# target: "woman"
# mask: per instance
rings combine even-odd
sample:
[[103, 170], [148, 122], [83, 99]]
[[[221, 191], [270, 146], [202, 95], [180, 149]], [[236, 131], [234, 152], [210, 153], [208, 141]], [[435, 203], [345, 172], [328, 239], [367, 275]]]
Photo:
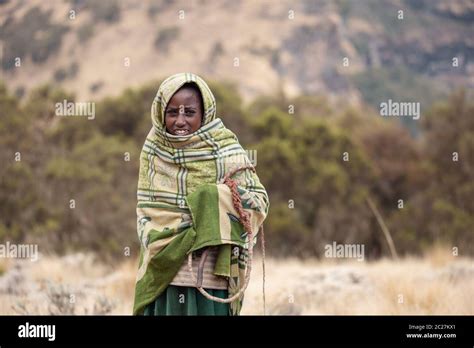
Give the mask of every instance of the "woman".
[[[234, 133], [227, 129], [216, 115], [216, 104], [215, 99], [207, 84], [199, 77], [190, 73], [180, 73], [167, 78], [160, 86], [152, 105], [151, 115], [153, 126], [148, 135], [141, 153], [138, 188], [137, 225], [141, 248], [135, 293], [134, 315], [239, 315], [243, 297], [229, 304], [215, 302], [204, 297], [197, 289], [196, 276], [190, 272], [188, 265], [188, 255], [192, 255], [193, 271], [201, 269], [203, 276], [199, 285], [211, 295], [221, 298], [227, 298], [237, 293], [244, 280], [249, 242], [255, 244], [256, 239], [249, 241], [233, 203], [231, 189], [221, 181], [229, 173], [241, 167], [251, 167], [251, 163]], [[249, 214], [250, 227], [255, 237], [268, 212], [269, 203], [267, 194], [254, 171], [245, 169], [236, 172], [232, 177], [236, 182], [243, 210]], [[206, 256], [200, 264], [202, 252], [208, 249]]]

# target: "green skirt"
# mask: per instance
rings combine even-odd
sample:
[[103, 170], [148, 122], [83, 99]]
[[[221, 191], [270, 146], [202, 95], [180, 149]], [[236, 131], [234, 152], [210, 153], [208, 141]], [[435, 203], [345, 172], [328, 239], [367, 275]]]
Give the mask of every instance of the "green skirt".
[[[195, 288], [169, 285], [164, 292], [151, 303], [145, 307], [144, 314], [146, 316], [155, 316], [170, 315], [185, 316], [192, 315], [229, 316], [229, 304], [225, 303], [219, 303], [206, 298]], [[228, 298], [228, 290], [205, 289], [211, 295], [221, 298]]]

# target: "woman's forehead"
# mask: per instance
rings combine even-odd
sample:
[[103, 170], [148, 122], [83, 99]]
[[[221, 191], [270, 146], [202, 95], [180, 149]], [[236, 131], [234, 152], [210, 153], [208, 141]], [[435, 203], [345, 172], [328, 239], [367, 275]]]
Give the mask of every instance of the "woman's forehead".
[[185, 105], [187, 104], [192, 105], [199, 104], [200, 102], [200, 97], [196, 90], [192, 88], [188, 87], [185, 87], [180, 89], [173, 95], [168, 104], [168, 106], [172, 105], [174, 106]]

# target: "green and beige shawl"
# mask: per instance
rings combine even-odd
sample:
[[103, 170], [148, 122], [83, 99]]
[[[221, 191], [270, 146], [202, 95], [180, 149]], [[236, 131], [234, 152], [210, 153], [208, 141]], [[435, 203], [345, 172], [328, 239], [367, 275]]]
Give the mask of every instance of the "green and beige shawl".
[[[219, 253], [214, 271], [216, 275], [229, 277], [229, 295], [236, 294], [243, 279], [247, 258], [245, 251], [249, 242], [255, 243], [256, 239], [249, 241], [233, 206], [230, 189], [220, 182], [225, 174], [237, 167], [252, 164], [235, 136], [216, 116], [216, 104], [215, 99], [207, 84], [198, 76], [188, 73], [180, 73], [170, 77], [162, 83], [152, 104], [151, 114], [153, 126], [146, 139], [141, 154], [137, 198], [137, 229], [141, 247], [133, 313], [137, 315], [142, 314], [145, 306], [155, 300], [167, 287], [177, 273], [189, 253], [204, 247], [219, 246]], [[167, 133], [164, 124], [164, 117], [167, 103], [180, 87], [192, 81], [200, 88], [203, 99], [204, 113], [202, 127], [194, 133], [186, 136], [177, 136]], [[268, 196], [257, 175], [249, 170], [243, 170], [234, 175], [242, 201], [243, 208], [249, 213], [254, 237], [267, 214], [269, 206]], [[236, 301], [231, 304], [231, 314], [239, 314], [241, 301]]]

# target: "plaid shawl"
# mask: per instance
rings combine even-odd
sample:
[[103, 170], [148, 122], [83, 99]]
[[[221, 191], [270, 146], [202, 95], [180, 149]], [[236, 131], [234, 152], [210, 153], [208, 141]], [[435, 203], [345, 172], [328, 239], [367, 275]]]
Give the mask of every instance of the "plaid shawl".
[[[229, 277], [229, 295], [236, 294], [242, 281], [247, 259], [245, 251], [249, 241], [233, 206], [230, 189], [220, 182], [227, 172], [239, 166], [247, 165], [251, 163], [234, 133], [227, 129], [216, 115], [216, 105], [214, 97], [206, 83], [198, 76], [186, 72], [169, 77], [162, 83], [153, 102], [151, 113], [153, 126], [146, 139], [141, 154], [137, 198], [137, 230], [141, 246], [135, 293], [133, 315], [142, 314], [145, 306], [155, 300], [166, 288], [177, 273], [189, 253], [206, 246], [219, 246], [219, 253], [214, 271], [216, 275]], [[166, 105], [177, 90], [187, 82], [194, 82], [200, 89], [204, 105], [203, 126], [197, 131], [187, 136], [177, 136], [167, 133], [164, 124]], [[269, 204], [268, 196], [257, 175], [249, 170], [237, 172], [233, 177], [238, 183], [238, 190], [242, 199], [243, 208], [250, 213], [252, 232], [256, 235], [268, 212]], [[231, 304], [231, 315], [240, 313], [241, 299]]]

